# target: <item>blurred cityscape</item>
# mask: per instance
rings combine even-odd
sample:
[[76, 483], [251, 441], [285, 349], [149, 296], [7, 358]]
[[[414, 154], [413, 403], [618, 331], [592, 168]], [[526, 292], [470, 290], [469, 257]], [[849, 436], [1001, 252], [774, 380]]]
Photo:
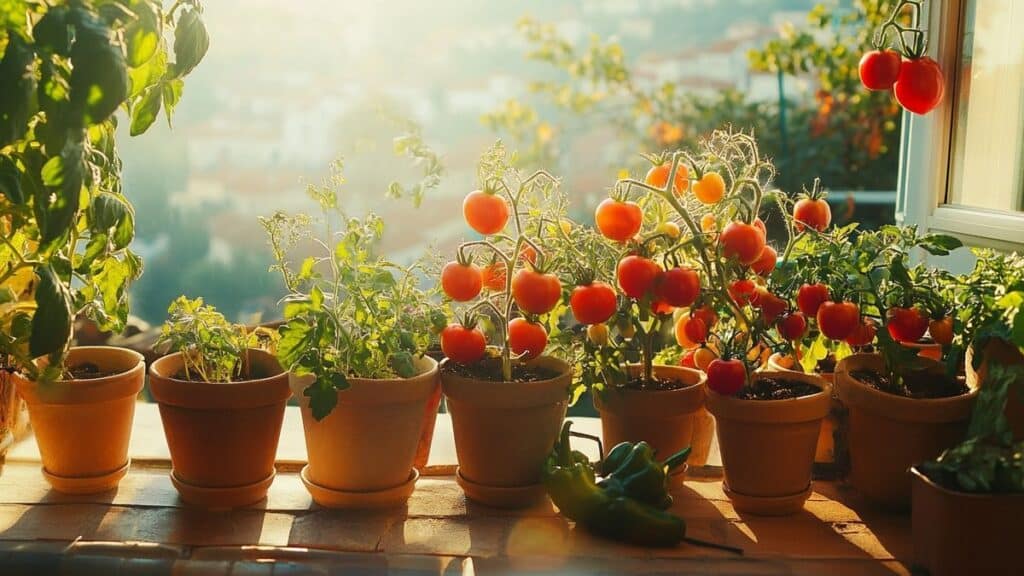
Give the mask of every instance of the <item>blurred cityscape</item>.
[[[585, 44], [591, 36], [617, 39], [628, 56], [634, 80], [641, 87], [673, 83], [682, 91], [704, 96], [735, 89], [753, 103], [781, 98], [811, 101], [817, 88], [810, 79], [752, 71], [747, 52], [777, 37], [784, 26], [804, 27], [813, 0], [585, 0], [486, 2], [448, 0], [375, 3], [325, 0], [297, 3], [272, 0], [220, 0], [206, 3], [206, 20], [212, 41], [207, 58], [190, 79], [171, 131], [161, 125], [142, 138], [121, 138], [126, 191], [139, 213], [137, 246], [147, 270], [133, 290], [133, 312], [150, 323], [162, 323], [168, 303], [178, 294], [204, 297], [235, 320], [272, 319], [281, 290], [276, 277], [267, 271], [270, 256], [257, 217], [277, 210], [314, 212], [316, 208], [304, 193], [305, 183], [320, 181], [333, 158], [345, 158], [344, 208], [353, 216], [371, 210], [383, 216], [388, 225], [382, 250], [395, 259], [409, 261], [431, 246], [448, 251], [469, 233], [461, 218], [461, 198], [474, 187], [476, 158], [498, 135], [480, 119], [511, 99], [528, 97], [531, 79], [551, 73], [523, 57], [529, 47], [514, 25], [523, 15], [554, 24], [559, 34], [573, 44]], [[595, 121], [558, 142], [564, 153], [553, 170], [580, 205], [603, 194], [625, 164], [607, 129]], [[442, 156], [446, 173], [439, 188], [429, 191], [421, 207], [385, 197], [389, 181], [416, 182], [420, 168], [394, 153], [392, 141], [408, 127], [396, 117], [410, 120], [421, 126], [423, 141]]]

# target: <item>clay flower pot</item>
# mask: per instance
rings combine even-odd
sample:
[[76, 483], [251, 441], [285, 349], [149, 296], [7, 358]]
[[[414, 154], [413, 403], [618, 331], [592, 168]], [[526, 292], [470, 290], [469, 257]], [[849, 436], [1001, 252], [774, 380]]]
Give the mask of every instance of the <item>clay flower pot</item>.
[[[836, 462], [835, 447], [835, 433], [839, 426], [839, 415], [843, 409], [842, 404], [836, 396], [833, 388], [833, 393], [830, 411], [823, 421], [815, 451], [815, 463], [830, 464]], [[784, 367], [781, 353], [774, 353], [767, 359], [767, 370], [779, 372], [790, 372], [803, 373], [800, 365], [796, 362], [790, 367]], [[817, 375], [830, 384], [834, 383], [834, 373], [818, 373]]]
[[[1017, 348], [1000, 339], [992, 339], [987, 344], [984, 350], [984, 357], [978, 369], [974, 370], [973, 363], [975, 352], [973, 347], [969, 347], [966, 353], [965, 362], [966, 381], [969, 388], [977, 389], [984, 385], [987, 374], [989, 361], [995, 361], [1007, 365], [1024, 364], [1024, 357]], [[1016, 441], [1024, 440], [1024, 397], [1023, 386], [1011, 386], [1009, 397], [1006, 403], [1005, 414]]]
[[509, 508], [525, 507], [542, 500], [546, 494], [541, 479], [543, 464], [556, 442], [567, 407], [571, 380], [571, 368], [567, 363], [551, 357], [543, 356], [531, 361], [532, 365], [556, 371], [557, 376], [546, 380], [526, 382], [496, 382], [469, 378], [444, 370], [447, 359], [442, 363], [441, 380], [452, 420], [458, 463], [457, 480], [468, 498], [490, 506]]
[[324, 506], [342, 508], [368, 508], [400, 505], [406, 501], [413, 491], [418, 472], [413, 466], [425, 422], [424, 414], [439, 386], [438, 363], [430, 357], [417, 359], [418, 375], [405, 379], [369, 379], [349, 378], [350, 389], [337, 392], [338, 403], [329, 415], [319, 421], [313, 417], [308, 399], [303, 392], [314, 380], [313, 376], [289, 376], [292, 393], [300, 402], [308, 456], [308, 465], [302, 470], [301, 477], [316, 502]]
[[942, 346], [934, 341], [928, 340], [915, 342], [900, 342], [901, 346], [912, 350], [916, 350], [919, 356], [937, 361], [941, 361], [942, 355]]
[[61, 492], [80, 494], [101, 492], [115, 488], [129, 468], [128, 450], [137, 396], [144, 384], [145, 364], [142, 354], [122, 348], [92, 346], [71, 348], [65, 364], [70, 368], [91, 362], [103, 373], [113, 373], [99, 378], [63, 380], [45, 384], [27, 380], [17, 373], [12, 375], [19, 394], [26, 401], [41, 455], [44, 476], [54, 489]]
[[223, 383], [194, 382], [176, 378], [183, 366], [181, 354], [177, 353], [157, 359], [150, 367], [150, 386], [154, 398], [158, 403], [172, 462], [171, 478], [182, 499], [189, 503], [211, 508], [228, 508], [252, 504], [264, 498], [275, 476], [274, 462], [286, 403], [290, 393], [287, 374], [272, 355], [262, 350], [249, 349], [246, 360], [255, 379]]
[[[654, 373], [657, 378], [674, 380], [685, 383], [685, 387], [674, 390], [640, 390], [625, 388], [612, 388], [603, 390], [593, 395], [593, 402], [601, 417], [603, 445], [606, 452], [621, 442], [633, 442], [646, 441], [651, 445], [659, 459], [664, 459], [694, 443], [696, 429], [701, 422], [700, 414], [703, 410], [706, 392], [705, 383], [707, 375], [697, 370], [676, 366], [654, 366]], [[681, 485], [685, 477], [685, 467], [680, 467], [668, 480], [673, 487]], [[641, 366], [633, 365], [629, 367], [630, 377], [638, 376]]]
[[815, 450], [822, 422], [831, 407], [831, 385], [818, 376], [794, 372], [761, 371], [751, 375], [752, 380], [769, 377], [803, 381], [820, 388], [820, 392], [799, 398], [780, 400], [749, 400], [720, 395], [709, 389], [707, 399], [708, 410], [715, 416], [725, 478], [723, 486], [737, 511], [760, 515], [787, 515], [799, 511], [811, 492], [811, 476]]
[[995, 576], [1020, 574], [1020, 567], [1016, 549], [1020, 539], [1019, 523], [1024, 514], [1024, 494], [977, 494], [953, 491], [940, 486], [915, 468], [911, 470], [912, 482], [912, 529], [913, 555], [915, 564], [925, 567], [932, 576], [958, 576], [972, 574]]
[[[854, 488], [883, 506], [895, 509], [905, 509], [910, 505], [911, 485], [907, 471], [913, 465], [936, 457], [944, 450], [963, 440], [977, 393], [976, 388], [961, 396], [937, 399], [917, 399], [894, 395], [864, 384], [851, 376], [850, 372], [861, 370], [883, 370], [883, 358], [876, 354], [856, 354], [840, 360], [836, 372], [836, 386], [838, 395], [848, 409], [848, 446], [850, 458], [849, 481]], [[933, 369], [941, 371], [942, 367], [936, 362]]]
[[4, 457], [7, 451], [13, 444], [27, 435], [29, 427], [29, 418], [26, 404], [16, 391], [16, 387], [11, 373], [6, 370], [0, 370], [0, 460]]

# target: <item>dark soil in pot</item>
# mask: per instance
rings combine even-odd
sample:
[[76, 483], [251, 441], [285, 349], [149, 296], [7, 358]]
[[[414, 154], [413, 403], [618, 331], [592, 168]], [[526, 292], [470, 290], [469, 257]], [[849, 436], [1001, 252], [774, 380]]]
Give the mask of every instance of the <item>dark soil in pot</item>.
[[941, 375], [931, 372], [915, 371], [903, 375], [903, 388], [893, 388], [889, 376], [870, 370], [855, 370], [850, 372], [851, 376], [872, 387], [883, 392], [915, 399], [931, 399], [955, 397], [968, 393], [969, 389], [962, 380]]
[[766, 377], [754, 381], [751, 385], [746, 386], [737, 393], [736, 398], [747, 400], [781, 400], [798, 398], [815, 394], [821, 391], [820, 387], [801, 381], [770, 377]]
[[511, 380], [507, 380], [502, 376], [501, 364], [499, 360], [489, 360], [470, 365], [463, 365], [452, 362], [445, 362], [441, 368], [444, 373], [454, 374], [462, 377], [493, 382], [533, 382], [549, 380], [559, 376], [558, 372], [539, 365], [513, 364]]

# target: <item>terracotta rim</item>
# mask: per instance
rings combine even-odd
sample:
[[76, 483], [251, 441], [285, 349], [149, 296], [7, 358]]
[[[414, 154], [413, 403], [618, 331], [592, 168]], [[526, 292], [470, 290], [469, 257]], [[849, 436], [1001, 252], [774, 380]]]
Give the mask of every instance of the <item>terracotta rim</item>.
[[549, 379], [527, 382], [497, 382], [464, 377], [444, 370], [449, 360], [443, 360], [440, 365], [441, 380], [444, 394], [455, 401], [509, 409], [539, 406], [568, 401], [572, 374], [571, 368], [565, 361], [549, 356], [542, 356], [529, 362], [529, 365], [541, 367], [556, 371], [557, 375]]
[[456, 480], [468, 499], [493, 507], [514, 509], [527, 507], [541, 502], [548, 495], [545, 486], [541, 483], [523, 486], [505, 487], [485, 485], [474, 482], [462, 475], [461, 470], [456, 468]]
[[172, 468], [170, 475], [173, 484], [182, 499], [187, 503], [211, 509], [225, 509], [246, 506], [263, 500], [276, 475], [276, 470], [272, 470], [269, 476], [255, 483], [240, 486], [218, 487], [205, 487], [188, 483], [180, 479]]
[[42, 474], [48, 483], [58, 492], [69, 494], [91, 494], [104, 492], [115, 489], [120, 481], [128, 472], [130, 465], [130, 458], [124, 465], [114, 471], [96, 476], [82, 477], [67, 477], [55, 475], [49, 472], [45, 468], [41, 468]]
[[[884, 362], [879, 354], [854, 354], [837, 363], [835, 380], [838, 397], [846, 404], [856, 406], [893, 420], [910, 422], [933, 423], [951, 422], [969, 418], [978, 389], [974, 387], [969, 388], [968, 393], [952, 397], [932, 399], [915, 399], [888, 393], [864, 384], [850, 375], [851, 370], [862, 369], [880, 369]], [[936, 369], [942, 369], [938, 362], [932, 361]]]
[[[96, 362], [96, 354], [118, 360], [104, 365], [117, 364], [121, 366], [111, 366], [117, 373], [98, 378], [86, 379], [57, 380], [43, 387], [19, 373], [13, 373], [12, 378], [22, 398], [28, 403], [55, 404], [74, 404], [97, 403], [137, 395], [144, 387], [145, 357], [136, 351], [120, 347], [104, 346], [84, 346], [70, 348], [66, 362], [73, 363], [87, 359]], [[45, 358], [36, 361], [39, 366], [45, 363]]]
[[[768, 370], [778, 372], [790, 372], [804, 374], [803, 370], [797, 370], [793, 368], [784, 368], [779, 362], [779, 360], [783, 355], [777, 352], [770, 355], [767, 361], [766, 366]], [[800, 366], [799, 362], [794, 359], [794, 366]]]
[[180, 352], [162, 357], [150, 364], [150, 386], [154, 399], [159, 403], [197, 410], [234, 410], [261, 407], [285, 402], [291, 393], [288, 383], [288, 373], [282, 369], [275, 357], [263, 350], [249, 349], [249, 361], [263, 364], [271, 375], [259, 379], [222, 383], [211, 383], [182, 380], [170, 376], [179, 370], [182, 363]]
[[[421, 370], [416, 374], [408, 378], [369, 379], [365, 378], [348, 378], [349, 388], [338, 392], [339, 396], [362, 405], [383, 405], [403, 403], [421, 400], [430, 396], [436, 385], [439, 373], [439, 363], [428, 356], [415, 359], [416, 366]], [[289, 384], [292, 394], [304, 409], [309, 405], [309, 399], [303, 395], [305, 388], [315, 381], [316, 376], [311, 374], [300, 376], [289, 374]]]
[[376, 491], [355, 492], [338, 490], [323, 486], [314, 482], [308, 477], [308, 464], [300, 472], [300, 478], [314, 501], [319, 505], [330, 508], [347, 509], [369, 509], [388, 508], [400, 506], [406, 502], [413, 492], [420, 475], [418, 469], [412, 468], [408, 479], [398, 486]]
[[717, 417], [728, 419], [771, 424], [796, 423], [822, 419], [827, 415], [831, 407], [831, 399], [832, 385], [818, 375], [787, 371], [780, 372], [767, 370], [752, 373], [751, 378], [756, 379], [775, 377], [797, 380], [811, 384], [820, 388], [819, 392], [806, 396], [796, 398], [779, 400], [750, 400], [720, 395], [712, 390], [708, 390], [707, 407], [710, 412]]
[[[698, 370], [678, 366], [656, 365], [654, 369], [656, 376], [681, 381], [691, 381], [690, 385], [673, 390], [639, 390], [622, 387], [606, 389], [593, 395], [594, 406], [599, 411], [605, 411], [617, 414], [629, 407], [626, 411], [640, 411], [652, 418], [665, 418], [678, 417], [684, 414], [698, 410], [704, 405], [706, 390], [706, 375]], [[635, 364], [627, 366], [630, 374], [638, 374], [641, 367]]]

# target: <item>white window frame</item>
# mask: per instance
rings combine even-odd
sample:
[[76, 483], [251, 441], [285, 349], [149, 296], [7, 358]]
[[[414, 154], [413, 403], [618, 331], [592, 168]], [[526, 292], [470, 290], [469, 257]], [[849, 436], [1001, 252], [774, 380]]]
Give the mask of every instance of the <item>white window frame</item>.
[[942, 232], [958, 236], [969, 246], [984, 246], [1005, 250], [1024, 250], [1024, 213], [1006, 212], [945, 203], [951, 183], [954, 117], [959, 93], [961, 31], [964, 0], [932, 0], [925, 4], [930, 55], [936, 59], [945, 74], [946, 84], [944, 101], [928, 115], [922, 116], [904, 112], [901, 129], [900, 163], [895, 221], [899, 224], [915, 224], [923, 231]]

